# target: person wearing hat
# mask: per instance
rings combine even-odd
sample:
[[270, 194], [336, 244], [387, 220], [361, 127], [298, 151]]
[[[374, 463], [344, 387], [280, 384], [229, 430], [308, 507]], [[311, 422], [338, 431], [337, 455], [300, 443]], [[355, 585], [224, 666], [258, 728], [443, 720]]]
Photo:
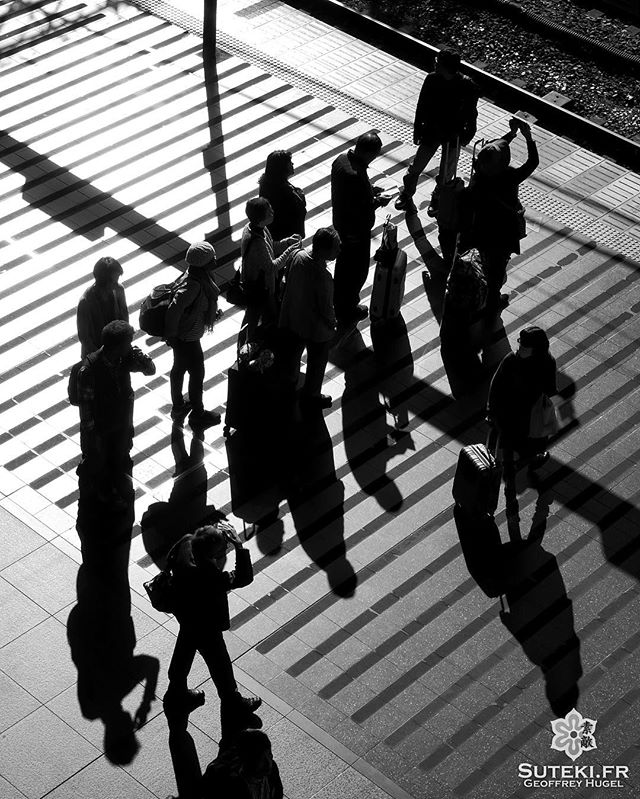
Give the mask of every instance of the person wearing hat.
[[[204, 704], [204, 691], [190, 690], [187, 682], [196, 652], [200, 653], [207, 665], [221, 703], [221, 712], [242, 715], [250, 714], [260, 706], [261, 698], [254, 696], [242, 696], [238, 689], [223, 634], [230, 626], [228, 592], [248, 585], [254, 580], [250, 554], [244, 547], [236, 531], [228, 522], [221, 520], [212, 525], [206, 525], [182, 537], [169, 552], [166, 564], [172, 575], [172, 587], [175, 603], [175, 615], [180, 627], [168, 671], [169, 684], [163, 700], [166, 715], [187, 714]], [[223, 571], [228, 544], [235, 548], [236, 563], [233, 571]]]
[[454, 177], [459, 158], [460, 146], [468, 144], [476, 133], [478, 89], [472, 80], [460, 73], [461, 60], [458, 53], [444, 49], [437, 54], [434, 71], [428, 73], [424, 81], [417, 104], [414, 123], [414, 144], [419, 145], [415, 155], [403, 178], [403, 187], [395, 204], [397, 210], [415, 210], [413, 199], [419, 178], [437, 151], [441, 147], [441, 157], [438, 176], [428, 211], [430, 216], [436, 216], [439, 186]]
[[118, 282], [123, 272], [121, 264], [114, 257], [106, 256], [100, 258], [93, 267], [94, 284], [84, 291], [77, 308], [77, 329], [81, 347], [81, 358], [96, 351], [102, 346], [101, 336], [104, 326], [114, 320], [129, 321], [129, 315], [123, 286]]
[[[190, 411], [189, 422], [192, 427], [202, 429], [219, 423], [221, 418], [217, 412], [205, 410], [203, 405], [204, 359], [201, 340], [206, 330], [211, 330], [218, 317], [218, 298], [220, 291], [213, 278], [216, 262], [216, 255], [213, 246], [207, 242], [197, 242], [189, 247], [186, 254], [187, 269], [185, 273], [186, 278], [179, 287], [167, 309], [165, 327], [166, 340], [173, 350], [173, 364], [170, 374], [170, 384], [172, 404], [171, 418], [181, 422]], [[188, 400], [183, 397], [184, 375], [189, 373]]]
[[543, 398], [557, 394], [557, 378], [556, 361], [550, 353], [549, 342], [546, 332], [539, 327], [533, 326], [521, 330], [518, 340], [518, 350], [507, 355], [500, 363], [491, 381], [488, 400], [488, 419], [499, 435], [499, 446], [504, 449], [506, 463], [512, 463], [514, 451], [534, 470], [545, 463], [550, 456], [546, 449], [548, 436], [532, 428], [532, 414]]
[[[478, 249], [486, 274], [488, 285], [487, 312], [500, 311], [508, 305], [508, 295], [499, 293], [505, 282], [508, 263], [512, 254], [520, 254], [520, 241], [526, 234], [523, 208], [518, 195], [519, 185], [534, 172], [539, 163], [537, 147], [532, 137], [530, 126], [523, 120], [512, 118], [509, 123], [510, 132], [500, 138], [485, 145], [477, 154], [475, 171], [469, 185], [469, 210], [471, 218], [469, 236], [469, 243]], [[527, 143], [527, 160], [518, 167], [510, 166], [510, 143], [516, 136], [519, 130]]]

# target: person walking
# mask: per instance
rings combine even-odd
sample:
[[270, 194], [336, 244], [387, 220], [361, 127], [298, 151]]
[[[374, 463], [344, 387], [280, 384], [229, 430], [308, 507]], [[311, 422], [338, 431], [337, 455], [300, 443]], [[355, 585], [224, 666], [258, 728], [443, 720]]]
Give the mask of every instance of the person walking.
[[306, 348], [307, 362], [305, 379], [300, 400], [302, 408], [318, 407], [327, 408], [332, 405], [332, 398], [321, 393], [322, 385], [327, 364], [330, 344], [336, 330], [336, 319], [333, 304], [333, 279], [328, 269], [327, 262], [336, 259], [340, 248], [340, 237], [333, 228], [320, 228], [313, 236], [311, 247], [294, 254], [288, 274], [279, 321], [280, 327], [288, 331], [290, 340], [292, 371], [292, 380], [297, 382], [302, 354]]
[[126, 507], [130, 500], [132, 462], [130, 456], [134, 431], [133, 424], [133, 409], [134, 397], [129, 373], [139, 371], [148, 376], [155, 374], [155, 366], [149, 357], [132, 345], [134, 329], [124, 320], [114, 320], [103, 328], [100, 348], [88, 356], [78, 373], [77, 379], [82, 459], [77, 472], [80, 479], [81, 490], [86, 486], [95, 493], [97, 500], [117, 509]]
[[441, 156], [439, 171], [428, 211], [430, 216], [436, 216], [439, 186], [454, 177], [459, 158], [460, 146], [468, 144], [476, 133], [478, 90], [473, 81], [460, 73], [460, 57], [458, 53], [448, 50], [441, 50], [436, 57], [435, 69], [426, 76], [418, 100], [414, 122], [414, 144], [419, 145], [415, 155], [403, 178], [403, 187], [395, 204], [396, 210], [414, 210], [413, 198], [418, 180], [440, 146]]
[[549, 454], [546, 448], [549, 435], [558, 430], [555, 412], [549, 398], [557, 393], [557, 378], [556, 361], [550, 353], [550, 346], [546, 332], [539, 327], [533, 326], [521, 330], [518, 340], [519, 347], [516, 353], [509, 353], [501, 362], [491, 381], [488, 400], [488, 420], [499, 434], [499, 445], [505, 452], [505, 464], [513, 464], [514, 451], [533, 469], [540, 467], [548, 460]]
[[331, 197], [333, 217], [333, 226], [339, 235], [341, 243], [334, 270], [334, 305], [339, 324], [347, 325], [367, 317], [368, 309], [359, 303], [361, 290], [366, 281], [370, 266], [371, 231], [375, 222], [375, 210], [389, 202], [389, 198], [383, 195], [381, 189], [372, 187], [367, 171], [370, 164], [381, 153], [382, 143], [377, 134], [372, 131], [358, 136], [354, 148], [336, 158], [331, 168]]
[[124, 272], [120, 262], [110, 256], [100, 257], [93, 268], [94, 284], [85, 290], [78, 304], [77, 311], [77, 329], [81, 347], [81, 358], [101, 348], [101, 337], [103, 328], [110, 322], [116, 320], [129, 321], [129, 315], [123, 286], [119, 283], [119, 279]]
[[[163, 700], [166, 713], [186, 714], [205, 703], [204, 691], [188, 690], [188, 677], [196, 652], [200, 653], [206, 663], [220, 699], [222, 713], [250, 714], [260, 706], [261, 698], [253, 696], [244, 697], [239, 692], [223, 634], [230, 626], [227, 592], [249, 585], [253, 580], [253, 571], [250, 556], [233, 527], [226, 521], [220, 521], [215, 524], [203, 526], [184, 536], [174, 546], [167, 557], [167, 568], [171, 570], [173, 591], [175, 599], [175, 614], [180, 626], [168, 672], [169, 684]], [[228, 543], [234, 547], [236, 559], [235, 568], [232, 572], [223, 570]]]
[[274, 217], [268, 228], [274, 241], [279, 241], [294, 234], [305, 238], [305, 219], [307, 211], [305, 196], [303, 191], [290, 183], [289, 179], [294, 173], [293, 159], [290, 151], [278, 150], [269, 154], [266, 161], [265, 170], [259, 181], [259, 196], [268, 200], [272, 208]]
[[[191, 428], [203, 429], [219, 423], [221, 418], [219, 413], [204, 409], [203, 390], [205, 367], [201, 339], [205, 332], [212, 329], [219, 316], [218, 305], [219, 289], [213, 278], [216, 262], [216, 255], [213, 246], [207, 242], [196, 242], [189, 247], [186, 254], [187, 269], [185, 276], [167, 309], [165, 325], [165, 339], [173, 351], [173, 363], [170, 375], [170, 383], [172, 406], [171, 417], [176, 421], [183, 421], [188, 414]], [[188, 401], [182, 396], [185, 373], [189, 373], [188, 390]]]
[[[512, 254], [520, 252], [520, 240], [527, 234], [523, 208], [518, 195], [519, 185], [532, 174], [539, 164], [538, 151], [528, 123], [513, 117], [509, 123], [510, 131], [502, 137], [485, 145], [477, 154], [475, 171], [469, 185], [469, 208], [470, 218], [469, 243], [479, 251], [487, 279], [488, 288], [487, 311], [494, 312], [504, 309], [509, 303], [508, 294], [501, 294], [501, 289], [506, 281], [507, 267]], [[510, 166], [510, 145], [519, 130], [522, 134], [527, 144], [527, 159], [519, 168]]]

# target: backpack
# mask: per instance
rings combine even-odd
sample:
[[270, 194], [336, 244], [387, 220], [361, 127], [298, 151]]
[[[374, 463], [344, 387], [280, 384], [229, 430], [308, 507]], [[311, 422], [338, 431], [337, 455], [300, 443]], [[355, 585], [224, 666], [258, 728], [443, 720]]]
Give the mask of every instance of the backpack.
[[487, 297], [487, 282], [478, 250], [472, 249], [464, 253], [456, 255], [447, 281], [445, 293], [445, 303], [451, 310], [471, 313], [479, 311], [485, 306]]
[[80, 371], [83, 366], [91, 366], [95, 361], [97, 357], [97, 351], [86, 356], [81, 360], [73, 365], [70, 371], [68, 385], [68, 400], [71, 405], [78, 406], [79, 404], [78, 380]]
[[165, 332], [166, 315], [168, 307], [176, 295], [178, 290], [185, 282], [184, 274], [171, 283], [159, 285], [153, 288], [151, 292], [143, 301], [140, 307], [139, 318], [139, 328], [150, 336], [163, 337]]

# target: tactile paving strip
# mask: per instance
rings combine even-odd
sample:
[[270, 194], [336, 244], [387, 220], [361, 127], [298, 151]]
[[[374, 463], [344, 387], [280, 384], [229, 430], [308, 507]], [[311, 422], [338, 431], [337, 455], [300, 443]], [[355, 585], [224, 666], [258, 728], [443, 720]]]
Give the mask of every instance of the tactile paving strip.
[[[305, 92], [310, 94], [410, 145], [413, 140], [413, 126], [395, 115], [378, 109], [325, 82], [307, 75], [294, 67], [223, 31], [217, 30], [217, 40], [220, 48], [237, 57], [245, 59], [259, 66], [272, 75]], [[521, 195], [525, 206], [529, 209], [549, 216], [563, 225], [569, 226], [577, 233], [597, 239], [599, 243], [629, 259], [640, 262], [640, 239], [584, 212], [564, 201], [537, 189], [529, 183], [521, 186]], [[132, 0], [132, 4], [168, 21], [197, 36], [202, 36], [202, 21], [160, 0]], [[468, 173], [470, 158], [468, 154], [462, 153], [460, 168]]]

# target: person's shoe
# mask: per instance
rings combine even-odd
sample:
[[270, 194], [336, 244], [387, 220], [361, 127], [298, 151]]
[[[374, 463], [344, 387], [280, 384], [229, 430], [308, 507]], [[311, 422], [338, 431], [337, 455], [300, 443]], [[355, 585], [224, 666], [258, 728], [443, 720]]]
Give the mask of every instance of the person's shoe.
[[167, 691], [163, 698], [163, 703], [165, 710], [174, 711], [179, 711], [188, 714], [205, 704], [206, 698], [204, 691], [192, 689], [188, 689], [185, 693]]
[[550, 458], [550, 454], [547, 450], [534, 456], [529, 463], [528, 468], [532, 470], [538, 469], [544, 465]]
[[202, 410], [204, 411], [191, 411], [189, 418], [189, 423], [192, 428], [203, 429], [219, 424], [221, 421], [221, 415], [214, 411]]
[[243, 696], [239, 694], [236, 700], [237, 709], [247, 713], [253, 713], [262, 705], [262, 699], [257, 696]]
[[333, 401], [331, 396], [323, 394], [315, 395], [306, 395], [302, 394], [300, 398], [300, 403], [302, 407], [313, 408], [320, 408], [324, 409], [329, 408], [332, 406]]
[[405, 211], [411, 209], [415, 207], [413, 201], [412, 197], [401, 191], [399, 195], [394, 204], [395, 209], [401, 211]]
[[174, 421], [183, 421], [192, 409], [192, 405], [189, 401], [185, 401], [179, 406], [174, 406], [171, 411], [171, 419]]
[[367, 318], [369, 314], [368, 308], [363, 305], [358, 305], [355, 309], [353, 315], [355, 319], [359, 321], [363, 320]]

